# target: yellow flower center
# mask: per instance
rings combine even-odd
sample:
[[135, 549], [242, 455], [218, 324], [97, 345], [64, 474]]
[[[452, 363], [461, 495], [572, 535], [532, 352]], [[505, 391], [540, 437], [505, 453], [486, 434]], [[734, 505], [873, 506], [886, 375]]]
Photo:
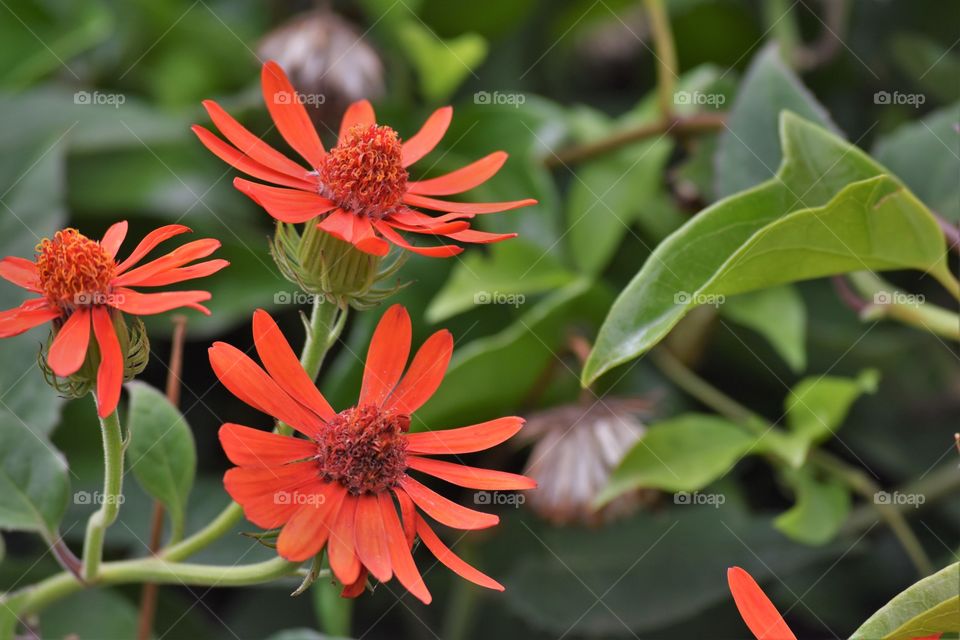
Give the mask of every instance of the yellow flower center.
[[344, 210], [375, 219], [380, 219], [392, 213], [399, 205], [407, 187], [408, 173], [402, 165], [401, 156], [402, 145], [396, 131], [386, 126], [368, 125], [355, 125], [325, 157], [319, 172], [321, 184], [320, 193], [339, 204]]
[[71, 227], [57, 232], [52, 239], [45, 238], [36, 246], [36, 266], [41, 288], [48, 301], [52, 304], [68, 308], [96, 303], [107, 294], [116, 270], [115, 260], [97, 242], [88, 238]]

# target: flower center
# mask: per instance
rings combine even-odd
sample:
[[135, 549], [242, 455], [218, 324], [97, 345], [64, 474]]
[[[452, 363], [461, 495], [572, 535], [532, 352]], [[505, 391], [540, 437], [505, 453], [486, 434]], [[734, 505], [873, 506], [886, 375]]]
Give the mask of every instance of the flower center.
[[52, 239], [43, 239], [36, 247], [36, 267], [41, 289], [50, 303], [68, 308], [96, 303], [98, 299], [107, 293], [116, 269], [115, 261], [97, 242], [88, 238], [71, 227], [57, 232]]
[[322, 476], [328, 481], [337, 481], [347, 488], [351, 494], [378, 493], [389, 489], [397, 485], [406, 467], [406, 442], [403, 435], [409, 428], [409, 416], [385, 412], [371, 404], [341, 411], [317, 442], [318, 458]]
[[320, 194], [338, 203], [342, 208], [357, 214], [376, 219], [380, 219], [392, 213], [400, 203], [407, 186], [408, 173], [402, 165], [401, 154], [402, 145], [396, 132], [391, 127], [372, 125], [355, 125], [325, 157], [319, 171], [321, 184]]

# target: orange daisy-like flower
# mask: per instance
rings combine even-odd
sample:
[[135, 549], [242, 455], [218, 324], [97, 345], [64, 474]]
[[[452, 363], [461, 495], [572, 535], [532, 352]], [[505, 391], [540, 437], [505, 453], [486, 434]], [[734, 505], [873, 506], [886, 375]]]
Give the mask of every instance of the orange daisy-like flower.
[[[288, 223], [303, 223], [322, 216], [318, 227], [372, 255], [386, 256], [391, 244], [426, 256], [449, 257], [463, 251], [458, 245], [416, 246], [407, 242], [399, 231], [440, 236], [467, 243], [492, 243], [513, 237], [517, 234], [495, 234], [470, 229], [468, 220], [476, 215], [505, 211], [537, 203], [534, 199], [489, 203], [450, 202], [432, 197], [458, 194], [480, 185], [495, 175], [507, 159], [507, 153], [497, 152], [441, 177], [411, 182], [407, 168], [433, 150], [445, 134], [452, 117], [452, 107], [436, 109], [417, 134], [403, 142], [394, 129], [376, 123], [373, 107], [366, 99], [353, 103], [343, 115], [337, 144], [327, 153], [301, 100], [282, 69], [274, 62], [265, 63], [262, 70], [263, 96], [271, 116], [282, 137], [307, 162], [307, 168], [283, 155], [238, 123], [215, 102], [207, 100], [203, 104], [227, 143], [197, 124], [192, 128], [203, 144], [218, 157], [252, 177], [281, 186], [268, 186], [236, 177], [233, 184], [276, 219]], [[444, 213], [435, 217], [418, 211], [415, 207]]]
[[150, 315], [181, 307], [190, 307], [210, 314], [200, 303], [212, 297], [208, 291], [187, 291], [142, 293], [130, 288], [168, 285], [213, 274], [229, 264], [226, 260], [216, 259], [186, 266], [190, 262], [209, 256], [221, 245], [216, 239], [204, 239], [190, 242], [163, 256], [134, 268], [143, 258], [163, 241], [190, 230], [181, 224], [164, 226], [148, 234], [125, 260], [117, 262], [116, 255], [127, 233], [128, 223], [124, 220], [111, 226], [100, 241], [93, 240], [70, 228], [58, 231], [52, 239], [44, 239], [37, 245], [35, 262], [19, 257], [6, 257], [0, 260], [0, 277], [41, 296], [26, 301], [16, 308], [0, 312], [0, 338], [15, 336], [51, 320], [58, 329], [47, 354], [46, 363], [57, 376], [67, 377], [77, 372], [84, 364], [90, 344], [91, 328], [99, 349], [96, 389], [99, 415], [106, 418], [117, 406], [124, 376], [125, 358], [114, 324], [111, 309], [135, 315]]
[[444, 431], [409, 433], [410, 415], [431, 397], [441, 382], [452, 353], [453, 340], [448, 331], [437, 332], [418, 350], [404, 376], [411, 345], [411, 322], [405, 309], [397, 304], [386, 311], [373, 336], [368, 353], [359, 401], [355, 406], [337, 413], [316, 388], [271, 317], [259, 309], [253, 319], [254, 342], [265, 370], [236, 348], [220, 342], [209, 349], [212, 366], [219, 379], [236, 397], [298, 430], [305, 438], [286, 436], [229, 423], [222, 426], [219, 437], [229, 459], [238, 466], [225, 473], [225, 489], [243, 508], [248, 520], [265, 529], [282, 528], [276, 543], [279, 555], [295, 563], [316, 556], [326, 547], [330, 568], [344, 586], [343, 595], [352, 598], [363, 592], [368, 573], [384, 583], [395, 576], [404, 587], [426, 604], [432, 599], [412, 558], [411, 549], [417, 535], [441, 563], [471, 582], [500, 591], [503, 587], [456, 556], [440, 539], [417, 509], [443, 524], [466, 531], [497, 525], [499, 517], [465, 508], [437, 494], [409, 474], [412, 469], [463, 487], [485, 490], [517, 490], [534, 488], [535, 482], [523, 476], [436, 460], [429, 455], [474, 453], [500, 444], [516, 434], [524, 422], [520, 417], [507, 417], [476, 425]]
[[[779, 612], [750, 574], [739, 567], [730, 567], [727, 574], [729, 587], [741, 616], [754, 636], [758, 640], [796, 640], [796, 637], [789, 628]], [[938, 633], [932, 635], [914, 638], [913, 640], [938, 640], [942, 634]]]

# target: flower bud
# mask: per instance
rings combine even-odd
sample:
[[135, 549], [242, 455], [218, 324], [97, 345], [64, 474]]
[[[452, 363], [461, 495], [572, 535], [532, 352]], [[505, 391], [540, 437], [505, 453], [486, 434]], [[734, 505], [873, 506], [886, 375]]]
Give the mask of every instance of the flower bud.
[[[38, 356], [38, 362], [47, 383], [66, 397], [75, 398], [84, 396], [95, 387], [100, 359], [100, 354], [97, 341], [91, 338], [86, 356], [82, 365], [75, 373], [66, 378], [59, 378], [46, 363], [46, 354], [56, 334], [62, 326], [63, 321], [56, 321], [45, 348]], [[150, 350], [149, 341], [144, 324], [138, 317], [132, 317], [132, 324], [128, 325], [126, 315], [112, 308], [111, 313], [114, 329], [117, 335], [121, 351], [124, 355], [124, 382], [132, 380], [144, 370], [149, 360]]]
[[404, 285], [383, 287], [377, 286], [396, 273], [405, 259], [405, 254], [401, 254], [384, 264], [384, 258], [361, 251], [352, 244], [335, 237], [318, 228], [315, 220], [306, 224], [302, 234], [291, 224], [279, 223], [271, 247], [271, 252], [282, 274], [308, 293], [321, 295], [334, 304], [349, 305], [359, 309], [367, 308], [382, 301]]

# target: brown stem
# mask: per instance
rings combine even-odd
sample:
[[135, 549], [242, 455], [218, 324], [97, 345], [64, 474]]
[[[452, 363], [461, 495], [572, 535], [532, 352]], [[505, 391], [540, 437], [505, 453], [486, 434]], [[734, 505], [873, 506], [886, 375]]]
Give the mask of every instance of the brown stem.
[[69, 548], [65, 543], [62, 538], [59, 537], [49, 545], [52, 554], [61, 566], [72, 574], [83, 583], [82, 572], [82, 562]]
[[[166, 384], [166, 396], [172, 405], [179, 406], [181, 392], [181, 376], [183, 365], [183, 351], [186, 332], [187, 317], [183, 315], [175, 315], [172, 319], [174, 326], [172, 337], [171, 353]], [[142, 589], [137, 638], [141, 640], [150, 640], [157, 606], [158, 588], [157, 583], [145, 583]], [[151, 554], [155, 556], [161, 547], [165, 510], [162, 502], [154, 501], [149, 547]]]
[[544, 163], [551, 168], [575, 164], [610, 152], [632, 143], [656, 136], [669, 134], [679, 138], [713, 132], [723, 128], [726, 120], [726, 113], [701, 113], [695, 115], [674, 117], [616, 132], [606, 138], [583, 144], [569, 147], [545, 158]]

